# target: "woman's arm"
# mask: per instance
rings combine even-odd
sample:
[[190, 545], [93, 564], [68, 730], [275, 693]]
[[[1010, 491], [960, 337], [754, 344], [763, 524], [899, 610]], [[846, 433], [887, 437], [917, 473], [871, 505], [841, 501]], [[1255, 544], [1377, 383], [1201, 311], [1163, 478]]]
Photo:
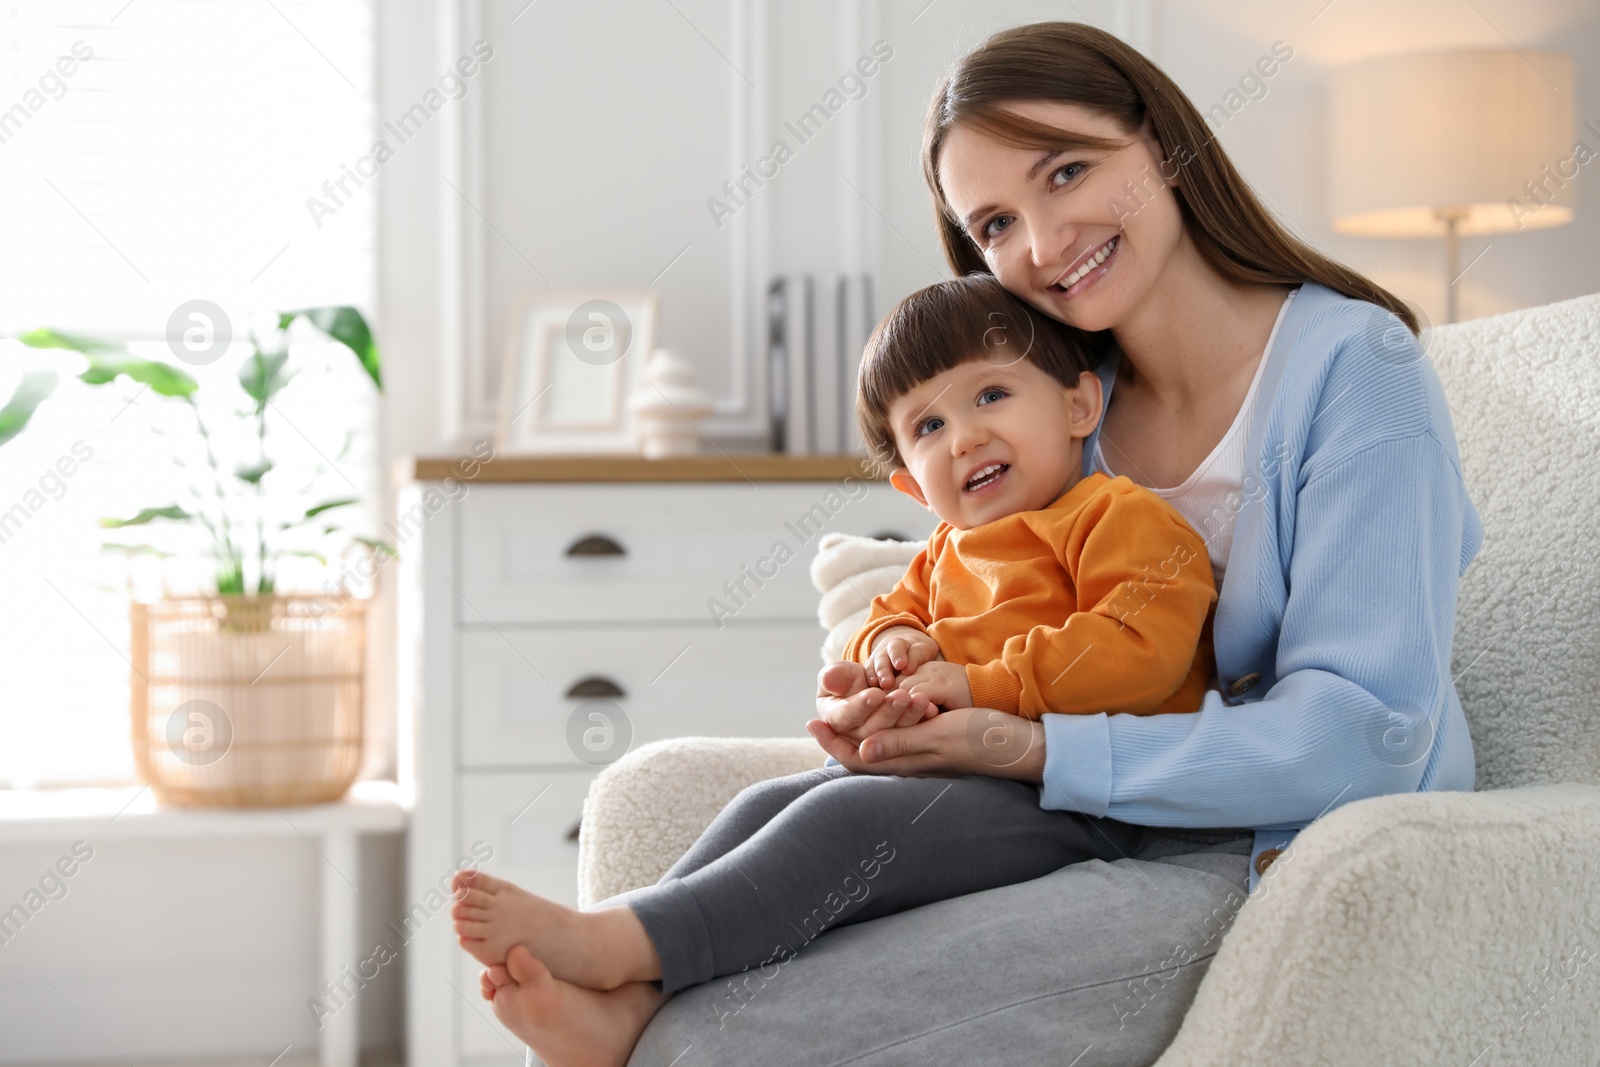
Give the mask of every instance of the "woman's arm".
[[1288, 595], [1277, 646], [1278, 680], [1261, 700], [1230, 707], [1212, 690], [1198, 712], [1167, 715], [1045, 715], [1039, 724], [984, 708], [949, 713], [915, 726], [881, 731], [856, 746], [816, 720], [807, 727], [825, 750], [853, 772], [922, 775], [982, 773], [1042, 783], [1041, 805], [1150, 825], [1197, 827], [1306, 825], [1338, 801], [1415, 790], [1438, 779], [1471, 788], [1471, 742], [1455, 736], [1447, 746], [1434, 743], [1451, 682], [1449, 660], [1459, 574], [1476, 550], [1480, 530], [1448, 452], [1429, 430], [1414, 436], [1383, 441], [1318, 472], [1298, 493]]
[[1216, 826], [1306, 825], [1338, 801], [1426, 788], [1437, 782], [1459, 789], [1472, 787], [1471, 742], [1457, 731], [1436, 744], [1453, 687], [1450, 659], [1459, 575], [1476, 550], [1480, 530], [1449, 451], [1426, 425], [1412, 435], [1379, 441], [1315, 472], [1296, 495], [1284, 614], [1278, 629], [1275, 682], [1260, 700], [1228, 707], [1214, 690], [1193, 716], [1046, 716], [1042, 804], [1149, 825]]

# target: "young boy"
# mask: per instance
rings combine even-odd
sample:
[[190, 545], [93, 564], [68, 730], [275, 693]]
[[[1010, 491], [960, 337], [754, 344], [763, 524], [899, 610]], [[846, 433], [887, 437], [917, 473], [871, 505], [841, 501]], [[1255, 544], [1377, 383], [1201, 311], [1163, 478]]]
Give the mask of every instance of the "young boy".
[[[868, 621], [831, 672], [850, 674], [852, 689], [884, 688], [887, 698], [850, 736], [974, 705], [1036, 717], [1045, 712], [1175, 712], [1195, 710], [1212, 671], [1207, 622], [1216, 596], [1205, 544], [1175, 510], [1125, 478], [1081, 477], [1081, 442], [1099, 422], [1102, 397], [1086, 343], [1004, 291], [992, 278], [973, 276], [926, 288], [903, 301], [875, 331], [862, 361], [857, 419], [876, 457], [894, 467], [891, 482], [943, 520], [896, 589], [874, 601]], [[765, 981], [824, 929], [1038, 877], [1077, 861], [1115, 861], [1138, 849], [1142, 828], [1078, 813], [1040, 809], [1038, 787], [996, 777], [923, 778], [852, 774], [837, 765], [756, 784], [738, 795], [659, 882], [579, 913], [477, 871], [458, 874], [455, 926], [463, 947], [488, 966], [500, 963], [521, 942], [559, 979], [595, 990], [655, 980], [668, 992], [754, 967]]]
[[849, 673], [854, 681], [906, 693], [912, 714], [969, 707], [992, 708], [1036, 720], [1043, 713], [1147, 713], [1195, 711], [1215, 669], [1208, 623], [1216, 597], [1205, 542], [1167, 502], [1123, 477], [1082, 476], [1082, 440], [1099, 421], [1100, 389], [1085, 348], [986, 276], [976, 275], [922, 290], [907, 299], [878, 329], [863, 361], [857, 410], [861, 433], [875, 460], [891, 470], [890, 482], [943, 520], [893, 591], [874, 599], [868, 619], [843, 652], [863, 669]]

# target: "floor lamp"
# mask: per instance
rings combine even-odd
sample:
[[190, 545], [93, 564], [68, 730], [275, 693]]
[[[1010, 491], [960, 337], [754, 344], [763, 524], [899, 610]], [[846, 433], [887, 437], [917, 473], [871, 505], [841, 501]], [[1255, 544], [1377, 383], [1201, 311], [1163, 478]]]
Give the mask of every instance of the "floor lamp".
[[1573, 180], [1582, 161], [1575, 156], [1573, 66], [1570, 57], [1561, 53], [1510, 49], [1459, 51], [1381, 57], [1335, 72], [1328, 111], [1331, 226], [1339, 233], [1383, 237], [1445, 237], [1447, 322], [1458, 319], [1459, 237], [1547, 228], [1573, 219]]

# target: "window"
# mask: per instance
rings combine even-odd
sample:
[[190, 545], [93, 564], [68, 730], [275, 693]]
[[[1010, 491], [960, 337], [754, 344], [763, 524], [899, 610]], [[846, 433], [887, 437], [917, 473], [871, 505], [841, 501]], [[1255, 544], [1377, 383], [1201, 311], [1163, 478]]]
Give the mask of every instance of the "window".
[[[375, 140], [372, 0], [107, 0], [14, 0], [0, 8], [0, 202], [5, 205], [0, 257], [0, 338], [41, 325], [130, 343], [135, 353], [177, 363], [165, 339], [177, 308], [199, 298], [223, 309], [236, 342], [278, 310], [351, 303], [370, 315], [374, 302], [376, 193], [372, 177], [356, 183], [347, 170]], [[153, 597], [162, 578], [176, 591], [197, 576], [180, 566], [101, 551], [108, 534], [181, 548], [183, 530], [149, 527], [103, 532], [96, 520], [173, 502], [204, 460], [188, 409], [125, 380], [94, 389], [74, 379], [82, 360], [0, 339], [0, 404], [28, 369], [54, 368], [62, 380], [26, 430], [0, 449], [0, 786], [131, 780], [128, 725], [128, 580]], [[297, 375], [269, 416], [268, 446], [287, 485], [312, 481], [327, 495], [377, 500], [374, 390], [346, 350], [306, 335], [289, 358]], [[231, 378], [248, 349], [236, 343], [214, 364], [183, 367], [201, 382], [199, 402], [225, 468], [254, 456], [238, 412], [243, 395]], [[308, 566], [283, 578], [316, 588], [321, 578]], [[376, 534], [371, 513], [347, 517], [352, 527]], [[344, 179], [336, 200], [323, 187]], [[312, 197], [335, 210], [310, 212]]]

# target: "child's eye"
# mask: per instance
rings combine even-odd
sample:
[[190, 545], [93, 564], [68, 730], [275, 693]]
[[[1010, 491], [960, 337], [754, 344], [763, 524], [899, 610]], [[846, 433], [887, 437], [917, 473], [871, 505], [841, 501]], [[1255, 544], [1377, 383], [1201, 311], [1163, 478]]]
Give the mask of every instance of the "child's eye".
[[991, 403], [1008, 395], [1005, 390], [998, 387], [994, 387], [984, 390], [979, 396], [978, 401], [980, 405]]
[[915, 436], [919, 437], [935, 431], [943, 425], [943, 419], [939, 417], [931, 417], [922, 421], [916, 429]]

